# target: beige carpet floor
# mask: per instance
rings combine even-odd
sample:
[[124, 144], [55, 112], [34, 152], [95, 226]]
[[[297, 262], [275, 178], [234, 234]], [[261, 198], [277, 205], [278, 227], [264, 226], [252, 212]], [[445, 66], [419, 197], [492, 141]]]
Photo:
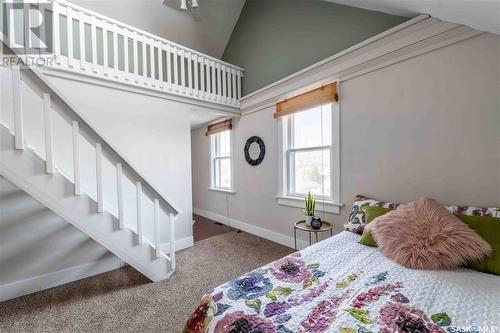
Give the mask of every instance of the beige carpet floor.
[[178, 252], [177, 257], [177, 270], [171, 278], [154, 284], [132, 268], [127, 267], [12, 300], [0, 303], [0, 332], [155, 332], [176, 333], [181, 331], [185, 321], [204, 293], [234, 277], [291, 253], [293, 250], [270, 241], [246, 233], [234, 231], [197, 242], [194, 247]]

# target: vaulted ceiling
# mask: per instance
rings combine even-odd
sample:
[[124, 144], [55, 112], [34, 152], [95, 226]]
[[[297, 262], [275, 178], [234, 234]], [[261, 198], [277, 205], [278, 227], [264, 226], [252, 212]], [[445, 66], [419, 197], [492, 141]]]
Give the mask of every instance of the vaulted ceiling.
[[[126, 0], [70, 0], [70, 1], [89, 9], [111, 17], [191, 48], [218, 58], [222, 55], [246, 0], [198, 0], [200, 7], [192, 11], [180, 11], [180, 0], [142, 0], [138, 1]], [[428, 14], [443, 20], [467, 25], [480, 30], [500, 34], [500, 0], [323, 0], [330, 2], [409, 17], [413, 17], [419, 14]]]
[[445, 21], [463, 24], [479, 30], [500, 34], [500, 0], [403, 0], [324, 0], [341, 4], [397, 15], [409, 17], [413, 17], [419, 14], [427, 14]]
[[221, 57], [246, 0], [199, 0], [199, 8], [191, 11], [180, 10], [180, 0], [69, 0], [76, 4], [159, 36], [217, 58]]

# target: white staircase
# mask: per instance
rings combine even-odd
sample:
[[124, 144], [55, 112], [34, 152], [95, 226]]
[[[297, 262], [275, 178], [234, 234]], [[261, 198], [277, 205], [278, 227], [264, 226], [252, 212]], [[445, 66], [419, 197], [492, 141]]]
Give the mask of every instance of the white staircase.
[[[7, 10], [0, 39], [13, 54], [9, 55], [28, 64], [45, 59], [44, 67], [32, 66], [25, 68], [0, 66], [1, 95], [0, 106], [0, 174], [24, 191], [75, 226], [116, 255], [154, 281], [165, 279], [175, 270], [175, 242], [174, 231], [175, 217], [182, 212], [109, 141], [86, 118], [48, 79], [47, 75], [60, 77], [155, 96], [216, 110], [222, 114], [239, 112], [243, 69], [156, 36], [63, 0], [30, 0], [20, 1], [6, 0], [12, 10]], [[38, 35], [34, 34], [31, 25], [38, 17], [44, 18], [38, 28]], [[25, 22], [30, 22], [30, 28], [26, 28]]]
[[[2, 123], [0, 127], [0, 174], [85, 233], [152, 280], [159, 281], [171, 275], [175, 268], [174, 219], [180, 210], [161, 193], [125, 158], [93, 128], [71, 104], [55, 91], [44, 75], [35, 69], [22, 69], [14, 67], [1, 69], [3, 113], [13, 115], [11, 124]], [[160, 234], [167, 229], [170, 237], [168, 255], [161, 249]]]

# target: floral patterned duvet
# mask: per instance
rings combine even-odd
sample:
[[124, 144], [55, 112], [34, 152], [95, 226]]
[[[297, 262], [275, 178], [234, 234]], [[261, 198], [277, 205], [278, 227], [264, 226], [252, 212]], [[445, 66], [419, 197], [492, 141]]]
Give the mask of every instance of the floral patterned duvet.
[[187, 321], [184, 332], [278, 333], [299, 332], [339, 332], [343, 333], [388, 332], [473, 332], [486, 327], [491, 332], [500, 332], [500, 277], [465, 269], [453, 271], [420, 271], [406, 269], [384, 258], [378, 249], [358, 244], [359, 236], [349, 232], [343, 232], [338, 235], [251, 272], [218, 287], [203, 297], [200, 304]]

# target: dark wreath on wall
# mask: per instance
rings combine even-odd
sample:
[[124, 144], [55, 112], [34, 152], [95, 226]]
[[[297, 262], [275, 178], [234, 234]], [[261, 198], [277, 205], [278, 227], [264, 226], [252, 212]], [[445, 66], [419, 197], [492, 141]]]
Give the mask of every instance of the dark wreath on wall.
[[263, 161], [265, 154], [265, 146], [263, 141], [260, 137], [256, 136], [251, 136], [246, 142], [244, 149], [245, 158], [248, 163], [253, 166], [257, 166]]

